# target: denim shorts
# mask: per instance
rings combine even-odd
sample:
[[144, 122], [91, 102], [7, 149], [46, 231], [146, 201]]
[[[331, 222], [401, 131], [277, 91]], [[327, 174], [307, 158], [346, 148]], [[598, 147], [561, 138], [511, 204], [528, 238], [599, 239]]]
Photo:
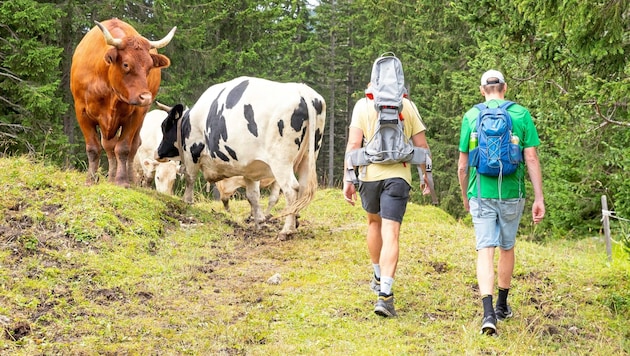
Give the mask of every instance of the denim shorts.
[[515, 244], [516, 236], [525, 205], [525, 199], [506, 199], [502, 200], [494, 199], [485, 199], [471, 198], [469, 202], [472, 219], [476, 235], [476, 250], [491, 247], [499, 247], [504, 250], [509, 250], [513, 248]]
[[409, 199], [410, 186], [403, 178], [392, 178], [373, 182], [359, 182], [359, 191], [361, 198], [362, 206], [366, 212], [373, 214], [379, 214], [381, 218], [395, 221], [402, 223], [403, 217], [406, 211], [407, 203]]

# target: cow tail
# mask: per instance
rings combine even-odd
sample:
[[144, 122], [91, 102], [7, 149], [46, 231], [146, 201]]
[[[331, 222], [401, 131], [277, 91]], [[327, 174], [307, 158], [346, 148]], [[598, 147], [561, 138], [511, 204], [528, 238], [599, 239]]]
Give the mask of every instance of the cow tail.
[[308, 149], [307, 154], [308, 166], [308, 170], [306, 182], [306, 186], [300, 186], [298, 197], [294, 203], [287, 209], [289, 213], [296, 214], [310, 203], [314, 197], [318, 186], [316, 166], [316, 143], [317, 116], [317, 112], [311, 100], [308, 104], [308, 143], [306, 146]]

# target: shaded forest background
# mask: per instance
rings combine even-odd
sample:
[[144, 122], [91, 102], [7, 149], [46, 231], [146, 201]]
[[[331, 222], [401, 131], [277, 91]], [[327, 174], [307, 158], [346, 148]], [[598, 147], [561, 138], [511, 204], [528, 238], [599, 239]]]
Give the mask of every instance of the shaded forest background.
[[[324, 96], [328, 105], [326, 134], [318, 162], [319, 183], [329, 187], [340, 186], [347, 130], [353, 105], [362, 96], [374, 60], [383, 52], [392, 51], [402, 60], [411, 97], [415, 101], [428, 128], [427, 134], [434, 158], [434, 174], [441, 207], [455, 217], [464, 217], [456, 174], [460, 119], [467, 109], [482, 99], [478, 90], [480, 74], [491, 67], [503, 71], [508, 83], [508, 98], [530, 108], [542, 140], [539, 150], [543, 171], [547, 218], [531, 235], [536, 240], [564, 237], [580, 237], [596, 234], [601, 225], [600, 195], [607, 195], [609, 208], [621, 216], [630, 217], [630, 117], [629, 113], [630, 73], [630, 0], [587, 2], [576, 0], [428, 0], [406, 1], [344, 0], [318, 1], [295, 0], [117, 1], [53, 1], [13, 0], [0, 2], [0, 152], [5, 155], [29, 154], [64, 167], [85, 170], [86, 161], [83, 137], [76, 124], [69, 87], [69, 71], [73, 50], [95, 21], [116, 17], [128, 22], [149, 39], [160, 39], [175, 25], [178, 30], [169, 45], [159, 51], [171, 58], [172, 66], [162, 71], [162, 85], [157, 99], [169, 106], [180, 102], [191, 107], [207, 86], [243, 75], [307, 83]], [[416, 190], [414, 201], [423, 202], [425, 198]]]

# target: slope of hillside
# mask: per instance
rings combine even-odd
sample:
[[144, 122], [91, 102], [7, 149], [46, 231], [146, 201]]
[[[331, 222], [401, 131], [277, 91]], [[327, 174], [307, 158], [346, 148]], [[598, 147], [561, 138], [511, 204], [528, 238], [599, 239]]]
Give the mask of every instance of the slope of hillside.
[[301, 213], [299, 233], [290, 240], [280, 241], [275, 237], [282, 224], [277, 220], [258, 230], [245, 221], [249, 208], [245, 201], [233, 201], [231, 215], [224, 211], [221, 203], [200, 198], [190, 207], [176, 197], [164, 196], [143, 188], [122, 189], [104, 182], [86, 188], [84, 173], [63, 171], [22, 158], [0, 158], [0, 327], [0, 353], [22, 355], [51, 354], [90, 355], [94, 354], [343, 355], [481, 354], [524, 355], [621, 355], [630, 353], [630, 267], [627, 256], [617, 249], [612, 264], [607, 264], [603, 244], [595, 238], [576, 242], [559, 241], [541, 245], [526, 241], [534, 229], [526, 230], [517, 245], [517, 263], [511, 297], [515, 318], [499, 325], [499, 337], [479, 336], [480, 307], [476, 289], [474, 238], [472, 228], [434, 207], [410, 204], [402, 230], [400, 263], [394, 287], [399, 318], [384, 321], [372, 312], [375, 298], [368, 286], [371, 271], [364, 239], [365, 223], [362, 208], [346, 205], [339, 190], [321, 189], [309, 207]]

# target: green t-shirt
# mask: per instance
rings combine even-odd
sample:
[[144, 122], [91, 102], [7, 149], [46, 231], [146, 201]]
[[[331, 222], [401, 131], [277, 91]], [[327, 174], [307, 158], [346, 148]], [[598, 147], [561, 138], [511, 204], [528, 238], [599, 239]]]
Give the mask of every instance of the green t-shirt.
[[[514, 174], [503, 176], [501, 180], [497, 177], [479, 175], [481, 186], [481, 198], [496, 199], [509, 199], [525, 197], [525, 185], [524, 181], [525, 167], [522, 163]], [[520, 138], [519, 144], [522, 148], [535, 147], [540, 144], [539, 136], [532, 120], [531, 115], [527, 109], [520, 105], [515, 104], [507, 108], [513, 123], [512, 133]], [[471, 132], [476, 131], [477, 118], [479, 113], [478, 109], [473, 107], [465, 113], [462, 121], [459, 146], [459, 151], [466, 153], [469, 151], [469, 140]], [[477, 176], [475, 167], [470, 167], [469, 176], [469, 181], [467, 194], [468, 198], [478, 197]], [[484, 103], [489, 107], [496, 108], [506, 100], [501, 100], [493, 99]]]

